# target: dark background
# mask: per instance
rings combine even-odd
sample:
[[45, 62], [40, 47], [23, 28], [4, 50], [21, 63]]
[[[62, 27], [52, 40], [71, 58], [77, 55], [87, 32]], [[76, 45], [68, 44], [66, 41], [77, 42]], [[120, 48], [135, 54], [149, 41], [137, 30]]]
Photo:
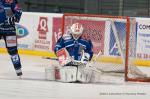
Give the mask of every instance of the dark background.
[[23, 9], [23, 11], [32, 12], [40, 12], [57, 13], [81, 13], [96, 14], [113, 15], [129, 16], [144, 17], [149, 17], [150, 15], [150, 0], [18, 0]]

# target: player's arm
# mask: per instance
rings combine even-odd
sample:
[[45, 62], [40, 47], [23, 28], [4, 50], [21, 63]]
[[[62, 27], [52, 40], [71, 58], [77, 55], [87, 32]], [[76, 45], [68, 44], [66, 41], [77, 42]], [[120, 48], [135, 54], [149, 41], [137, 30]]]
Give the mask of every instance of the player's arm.
[[86, 61], [90, 61], [92, 59], [93, 55], [93, 45], [90, 39], [88, 42], [88, 44], [85, 50], [84, 57]]
[[55, 45], [54, 50], [55, 54], [61, 49], [65, 47], [64, 45], [64, 41], [62, 37], [59, 39], [58, 40]]
[[6, 22], [10, 25], [14, 25], [16, 21], [18, 23], [20, 20], [22, 13], [22, 11], [17, 0], [14, 0], [12, 4], [11, 2], [11, 9], [13, 13], [13, 15], [8, 17], [7, 16], [7, 21]]
[[22, 10], [17, 0], [15, 0], [12, 8], [14, 15], [15, 20], [13, 21], [18, 22], [19, 22], [22, 14]]
[[1, 1], [0, 2], [0, 24], [1, 26], [2, 22], [3, 24], [6, 19], [6, 17], [4, 7]]

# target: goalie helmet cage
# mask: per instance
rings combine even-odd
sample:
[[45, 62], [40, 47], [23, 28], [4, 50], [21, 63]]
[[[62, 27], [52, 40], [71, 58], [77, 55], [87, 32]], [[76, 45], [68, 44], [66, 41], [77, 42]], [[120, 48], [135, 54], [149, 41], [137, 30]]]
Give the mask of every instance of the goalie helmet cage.
[[[98, 56], [103, 58], [97, 59], [101, 64], [103, 62], [108, 64], [113, 65], [112, 69], [116, 69], [117, 65], [115, 66], [116, 63], [120, 65], [121, 63], [122, 69], [123, 67], [125, 81], [132, 81], [137, 82], [135, 81], [144, 82], [150, 82], [150, 79], [140, 76], [134, 76], [131, 74], [130, 73], [131, 69], [136, 72], [134, 74], [141, 74], [141, 76], [143, 72], [140, 71], [137, 66], [134, 65], [133, 58], [135, 58], [135, 52], [134, 53], [134, 54], [130, 56], [131, 52], [131, 51], [136, 51], [130, 48], [130, 47], [136, 43], [131, 42], [130, 39], [133, 33], [129, 33], [132, 32], [136, 32], [133, 30], [135, 30], [134, 26], [136, 26], [134, 21], [133, 23], [129, 17], [123, 16], [116, 16], [102, 15], [82, 14], [75, 14], [67, 13], [63, 15], [62, 20], [62, 35], [71, 33], [70, 26], [74, 23], [78, 23], [82, 24], [84, 29], [82, 37], [88, 40], [90, 39], [92, 41], [93, 45], [94, 55], [98, 54], [101, 50], [102, 54], [102, 55]], [[115, 46], [116, 44], [117, 48], [116, 50]], [[109, 70], [106, 70], [107, 73]], [[105, 67], [103, 68], [107, 68], [107, 69], [109, 68]], [[110, 70], [111, 71], [111, 72], [114, 70]], [[131, 60], [130, 58], [131, 56]]]

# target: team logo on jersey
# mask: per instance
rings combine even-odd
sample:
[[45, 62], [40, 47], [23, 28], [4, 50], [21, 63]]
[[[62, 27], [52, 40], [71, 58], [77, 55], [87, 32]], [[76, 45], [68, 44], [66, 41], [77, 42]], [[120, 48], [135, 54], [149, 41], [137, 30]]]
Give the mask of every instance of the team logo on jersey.
[[37, 31], [39, 31], [39, 39], [46, 39], [47, 38], [46, 35], [47, 37], [48, 27], [48, 18], [46, 17], [40, 17], [39, 22], [38, 28]]

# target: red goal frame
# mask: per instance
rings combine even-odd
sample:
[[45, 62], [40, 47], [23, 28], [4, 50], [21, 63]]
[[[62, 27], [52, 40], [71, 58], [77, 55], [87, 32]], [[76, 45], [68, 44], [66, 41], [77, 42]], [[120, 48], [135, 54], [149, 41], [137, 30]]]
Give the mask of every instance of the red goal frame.
[[126, 46], [125, 61], [125, 78], [124, 76], [125, 80], [126, 81], [141, 82], [150, 82], [150, 79], [140, 78], [129, 78], [128, 75], [129, 70], [128, 69], [129, 63], [128, 59], [129, 61], [129, 48], [130, 34], [130, 25], [131, 25], [130, 21], [130, 17], [126, 16], [115, 16], [105, 15], [101, 15], [87, 14], [77, 14], [69, 13], [65, 13], [64, 15], [63, 13], [62, 20], [62, 36], [64, 33], [64, 29], [65, 21], [65, 17], [69, 16], [73, 16], [88, 17], [92, 17], [107, 18], [115, 18], [122, 19], [126, 19]]

